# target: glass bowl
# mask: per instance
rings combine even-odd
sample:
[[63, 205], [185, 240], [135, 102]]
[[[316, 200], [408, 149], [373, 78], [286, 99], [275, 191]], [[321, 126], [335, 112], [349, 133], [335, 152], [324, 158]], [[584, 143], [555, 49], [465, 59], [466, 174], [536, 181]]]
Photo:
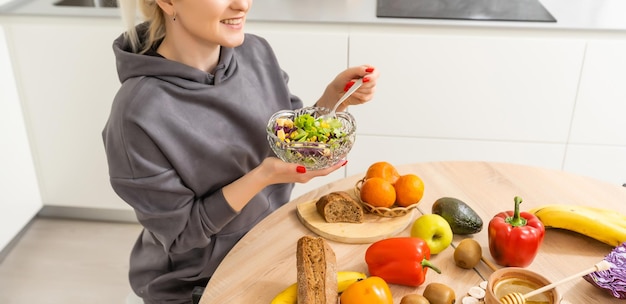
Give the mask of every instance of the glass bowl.
[[339, 137], [330, 139], [326, 142], [310, 141], [301, 141], [288, 139], [282, 139], [277, 135], [278, 125], [278, 121], [286, 119], [293, 121], [301, 115], [308, 114], [317, 119], [329, 113], [329, 109], [318, 107], [307, 107], [295, 110], [285, 110], [275, 113], [269, 120], [267, 126], [267, 138], [270, 146], [278, 158], [286, 162], [299, 164], [311, 170], [315, 170], [327, 168], [335, 164], [346, 157], [352, 148], [355, 140], [356, 130], [356, 123], [354, 118], [349, 112], [340, 112], [336, 113], [336, 118], [341, 124], [339, 130]]

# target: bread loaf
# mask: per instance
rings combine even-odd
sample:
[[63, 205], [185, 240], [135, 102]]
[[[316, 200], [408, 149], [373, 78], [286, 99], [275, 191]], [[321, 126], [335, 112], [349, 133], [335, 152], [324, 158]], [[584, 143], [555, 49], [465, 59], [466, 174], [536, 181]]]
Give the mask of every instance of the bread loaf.
[[297, 300], [297, 304], [337, 304], [338, 300], [338, 291], [336, 257], [334, 252], [328, 243], [321, 237], [304, 236], [298, 240], [297, 247], [297, 283], [298, 289]]
[[320, 197], [316, 203], [316, 207], [318, 212], [326, 222], [333, 223], [339, 222], [356, 223], [362, 223], [364, 219], [364, 213], [363, 208], [360, 203], [353, 198], [345, 191], [336, 191]]

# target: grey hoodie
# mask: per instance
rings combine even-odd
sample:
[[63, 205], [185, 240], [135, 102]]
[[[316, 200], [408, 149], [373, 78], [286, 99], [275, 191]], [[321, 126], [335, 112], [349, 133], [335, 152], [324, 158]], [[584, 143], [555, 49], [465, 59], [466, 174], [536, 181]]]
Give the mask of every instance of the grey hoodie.
[[[288, 77], [281, 69], [269, 44], [262, 38], [247, 33], [243, 45], [234, 49], [222, 47], [218, 66], [212, 75], [192, 67], [157, 56], [132, 53], [121, 35], [113, 44], [121, 86], [113, 102], [110, 116], [103, 131], [103, 136], [109, 168], [110, 182], [116, 193], [133, 208], [139, 221], [144, 228], [131, 252], [129, 277], [132, 289], [148, 303], [190, 303], [193, 286], [204, 286], [226, 254], [244, 234], [265, 217], [288, 201], [293, 184], [280, 184], [269, 186], [256, 195], [239, 213], [233, 210], [223, 197], [222, 188], [250, 171], [272, 154], [266, 139], [265, 127], [270, 116], [278, 110], [300, 108], [302, 101], [290, 93], [287, 85]], [[141, 24], [138, 28], [140, 37], [146, 27]]]

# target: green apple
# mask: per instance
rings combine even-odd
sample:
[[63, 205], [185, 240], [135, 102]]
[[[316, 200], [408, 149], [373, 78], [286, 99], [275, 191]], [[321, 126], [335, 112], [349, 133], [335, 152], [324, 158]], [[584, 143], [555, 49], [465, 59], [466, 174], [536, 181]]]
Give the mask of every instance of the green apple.
[[452, 244], [453, 234], [450, 224], [441, 216], [437, 214], [424, 214], [415, 220], [411, 228], [411, 236], [421, 238], [427, 243], [432, 254], [438, 254]]

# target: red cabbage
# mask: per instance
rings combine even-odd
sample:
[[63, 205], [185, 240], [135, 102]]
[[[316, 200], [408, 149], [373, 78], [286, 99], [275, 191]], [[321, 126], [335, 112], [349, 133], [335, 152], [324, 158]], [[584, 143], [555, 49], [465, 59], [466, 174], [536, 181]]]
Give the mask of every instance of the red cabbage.
[[626, 299], [626, 241], [612, 250], [604, 259], [613, 265], [609, 270], [594, 272], [584, 276], [584, 279], [597, 287], [604, 289], [611, 293], [615, 297], [619, 299]]

